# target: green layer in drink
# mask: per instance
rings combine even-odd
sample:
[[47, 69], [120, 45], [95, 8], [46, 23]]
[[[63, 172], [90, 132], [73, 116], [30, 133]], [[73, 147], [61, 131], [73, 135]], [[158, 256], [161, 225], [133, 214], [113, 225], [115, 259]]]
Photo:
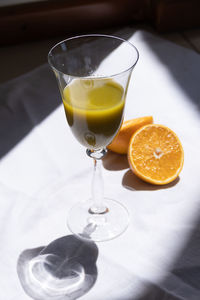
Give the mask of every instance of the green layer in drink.
[[121, 85], [110, 79], [76, 79], [66, 86], [63, 92], [63, 102], [68, 123], [73, 133], [80, 143], [90, 149], [99, 149], [107, 146], [113, 139], [120, 127], [122, 120], [125, 100], [124, 99], [124, 91]]

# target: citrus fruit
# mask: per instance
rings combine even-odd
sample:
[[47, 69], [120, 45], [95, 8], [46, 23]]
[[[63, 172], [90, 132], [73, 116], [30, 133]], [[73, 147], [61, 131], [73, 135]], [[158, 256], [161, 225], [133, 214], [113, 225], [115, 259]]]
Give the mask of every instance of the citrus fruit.
[[182, 169], [184, 160], [184, 152], [180, 141], [176, 134], [172, 130], [165, 126], [161, 125], [153, 124], [149, 124], [151, 125], [146, 125], [136, 131], [133, 135], [130, 141], [128, 152], [128, 159], [130, 167], [135, 174], [143, 180], [150, 183], [158, 185], [163, 185], [171, 182], [177, 178], [179, 174]]
[[149, 124], [153, 123], [153, 117], [151, 116], [146, 116], [142, 117], [129, 120], [123, 122], [121, 127], [117, 135], [112, 142], [112, 143], [107, 146], [108, 149], [114, 152], [121, 154], [126, 154], [128, 150], [128, 146], [130, 141], [130, 139], [134, 132], [141, 127], [147, 124]]

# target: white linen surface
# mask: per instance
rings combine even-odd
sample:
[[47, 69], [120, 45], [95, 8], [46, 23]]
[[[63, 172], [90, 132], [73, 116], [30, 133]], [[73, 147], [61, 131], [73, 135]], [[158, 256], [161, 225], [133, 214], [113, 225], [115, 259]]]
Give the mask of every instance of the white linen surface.
[[[96, 282], [88, 291], [76, 296], [67, 296], [58, 299], [75, 299], [81, 295], [81, 299], [92, 300], [160, 300], [175, 299], [196, 300], [200, 299], [200, 234], [199, 230], [200, 216], [200, 188], [199, 179], [200, 161], [199, 157], [200, 141], [200, 122], [199, 118], [200, 98], [199, 72], [200, 68], [200, 56], [193, 51], [176, 45], [144, 31], [138, 31], [128, 38], [138, 48], [140, 55], [139, 61], [133, 72], [128, 92], [125, 119], [148, 115], [153, 115], [155, 123], [166, 125], [175, 131], [181, 140], [185, 153], [185, 163], [179, 179], [175, 182], [164, 187], [155, 187], [142, 182], [129, 170], [126, 158], [109, 152], [103, 163], [103, 174], [105, 186], [105, 195], [124, 204], [130, 212], [130, 226], [124, 234], [113, 240], [97, 244], [98, 249]], [[27, 114], [33, 129], [1, 158], [0, 166], [0, 299], [5, 300], [19, 299], [24, 300], [31, 298], [24, 291], [19, 281], [20, 272], [19, 257], [26, 251], [33, 253], [36, 249], [45, 246], [59, 238], [70, 234], [66, 224], [67, 212], [74, 203], [90, 196], [92, 161], [86, 156], [84, 148], [77, 143], [66, 123], [63, 106], [59, 106], [42, 120], [37, 121], [36, 111], [29, 109], [25, 99], [34, 100], [35, 95], [32, 91], [33, 82], [40, 81], [41, 93], [51, 98], [51, 89], [57, 90], [57, 84], [48, 66], [44, 65], [30, 73], [8, 83], [0, 86], [1, 97], [10, 104], [14, 115], [17, 110], [17, 100], [27, 108], [20, 114], [20, 118]], [[27, 85], [20, 93], [20, 85]], [[9, 142], [4, 139], [1, 144]], [[18, 97], [14, 98], [17, 89]], [[42, 90], [43, 83], [46, 88]], [[40, 95], [39, 89], [36, 95]]]

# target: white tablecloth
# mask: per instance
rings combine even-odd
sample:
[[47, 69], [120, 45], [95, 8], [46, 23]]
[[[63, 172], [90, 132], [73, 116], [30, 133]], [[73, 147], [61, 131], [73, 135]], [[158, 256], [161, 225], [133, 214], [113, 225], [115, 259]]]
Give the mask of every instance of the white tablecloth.
[[[173, 183], [163, 187], [149, 185], [136, 178], [128, 167], [126, 157], [110, 153], [105, 157], [103, 172], [105, 187], [105, 195], [121, 202], [128, 208], [131, 217], [130, 226], [122, 236], [110, 241], [97, 244], [89, 255], [94, 258], [92, 270], [86, 265], [87, 279], [80, 289], [61, 299], [109, 300], [173, 300], [177, 299], [200, 300], [200, 184], [199, 179], [200, 161], [199, 157], [200, 141], [200, 86], [199, 82], [200, 56], [193, 51], [179, 46], [143, 31], [132, 34], [129, 28], [123, 32], [138, 49], [140, 53], [140, 59], [132, 75], [128, 92], [125, 119], [148, 115], [153, 115], [155, 123], [160, 123], [169, 127], [175, 131], [182, 142], [185, 153], [185, 163], [179, 178]], [[27, 300], [32, 298], [39, 299], [38, 292], [28, 286], [24, 273], [24, 266], [46, 246], [52, 242], [55, 247], [69, 245], [72, 241], [67, 237], [70, 233], [66, 225], [67, 212], [75, 202], [90, 197], [91, 174], [93, 165], [90, 159], [86, 156], [84, 148], [78, 144], [67, 125], [55, 78], [48, 66], [44, 65], [28, 74], [0, 86], [1, 105], [0, 110], [0, 151], [1, 155], [0, 174], [0, 300]]]

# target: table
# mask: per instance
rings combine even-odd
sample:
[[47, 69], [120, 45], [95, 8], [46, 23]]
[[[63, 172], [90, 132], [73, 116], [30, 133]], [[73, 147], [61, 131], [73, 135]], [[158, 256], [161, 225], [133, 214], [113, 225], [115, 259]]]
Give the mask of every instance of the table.
[[[200, 202], [199, 171], [200, 122], [199, 118], [200, 98], [199, 72], [200, 66], [200, 56], [195, 52], [162, 39], [145, 31], [132, 32], [130, 28], [114, 33], [125, 37], [135, 44], [140, 53], [140, 59], [133, 73], [128, 92], [125, 119], [148, 115], [153, 115], [155, 123], [166, 125], [175, 131], [182, 142], [185, 153], [185, 164], [179, 178], [173, 183], [163, 187], [151, 186], [137, 179], [130, 170], [125, 156], [109, 153], [103, 162], [103, 172], [106, 196], [117, 199], [127, 207], [131, 216], [130, 226], [124, 234], [112, 241], [94, 244], [90, 247], [76, 242], [66, 226], [67, 211], [76, 200], [89, 197], [92, 165], [91, 160], [85, 155], [85, 151], [73, 137], [66, 123], [55, 79], [49, 68], [46, 64], [26, 74], [0, 86], [1, 103], [0, 114], [1, 125], [0, 206], [0, 263], [1, 269], [0, 282], [1, 298], [5, 300], [38, 298], [41, 293], [37, 288], [33, 289], [28, 285], [26, 269], [32, 257], [37, 256], [43, 248], [51, 243], [50, 250], [59, 251], [60, 247], [74, 251], [81, 248], [83, 257], [81, 262], [86, 275], [77, 290], [72, 289], [69, 295], [58, 299], [109, 300], [173, 300], [177, 299], [196, 300], [200, 298], [200, 251], [199, 212]], [[87, 261], [87, 253], [90, 253], [91, 261]]]

